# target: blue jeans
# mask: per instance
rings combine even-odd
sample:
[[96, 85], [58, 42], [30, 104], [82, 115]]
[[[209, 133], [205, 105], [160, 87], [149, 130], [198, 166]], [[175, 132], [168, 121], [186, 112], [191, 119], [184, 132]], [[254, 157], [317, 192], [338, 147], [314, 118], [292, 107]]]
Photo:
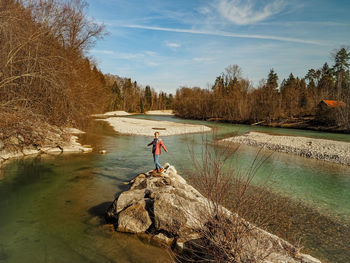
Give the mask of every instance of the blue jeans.
[[155, 166], [158, 171], [162, 168], [162, 167], [159, 162], [159, 156], [161, 155], [157, 155], [153, 154]]

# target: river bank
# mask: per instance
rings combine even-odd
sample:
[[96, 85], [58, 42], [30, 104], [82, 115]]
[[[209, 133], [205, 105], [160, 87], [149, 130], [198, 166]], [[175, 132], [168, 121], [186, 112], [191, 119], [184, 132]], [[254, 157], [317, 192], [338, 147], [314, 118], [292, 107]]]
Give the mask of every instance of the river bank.
[[159, 131], [161, 136], [166, 136], [193, 133], [208, 132], [212, 129], [204, 125], [197, 125], [180, 123], [168, 121], [158, 121], [141, 119], [120, 117], [110, 117], [112, 118], [100, 119], [107, 122], [114, 128], [114, 130], [122, 134], [135, 135], [149, 136], [153, 136], [154, 132]]
[[289, 136], [271, 135], [259, 132], [249, 132], [249, 133], [239, 136], [223, 139], [222, 142], [243, 144], [251, 146], [266, 148], [275, 151], [294, 154], [305, 157], [346, 165], [350, 165], [350, 143], [330, 140], [310, 138], [297, 136]]
[[[350, 134], [350, 130], [345, 128], [334, 125], [329, 126], [321, 124], [316, 121], [314, 115], [309, 117], [303, 117], [287, 118], [278, 120], [268, 121], [260, 121], [256, 122], [248, 121], [230, 121], [223, 118], [186, 118], [188, 119], [197, 120], [203, 120], [212, 122], [221, 123], [235, 124], [240, 125], [240, 124], [254, 126], [275, 128], [296, 129], [303, 130], [307, 130], [320, 132], [339, 133]], [[175, 116], [182, 119], [187, 119], [183, 117], [175, 113]]]
[[287, 128], [300, 129], [318, 131], [330, 132], [341, 133], [350, 133], [350, 130], [347, 129], [343, 127], [340, 127], [336, 125], [330, 125], [328, 126], [320, 123], [316, 121], [314, 116], [309, 116], [311, 117], [302, 117], [288, 118], [272, 121], [262, 121], [257, 123], [253, 123], [250, 125], [257, 125], [269, 127]]
[[35, 155], [44, 154], [76, 153], [80, 153], [91, 152], [92, 150], [91, 146], [87, 145], [81, 145], [78, 140], [77, 134], [84, 134], [84, 132], [74, 128], [68, 128], [60, 129], [57, 127], [51, 125], [47, 125], [48, 130], [44, 131], [46, 132], [35, 131], [35, 133], [38, 133], [37, 140], [33, 140], [32, 142], [29, 142], [19, 133], [3, 140], [0, 140], [0, 167], [7, 161], [12, 159]]
[[175, 115], [173, 110], [152, 110], [148, 111], [144, 114], [151, 115], [164, 115], [171, 116]]

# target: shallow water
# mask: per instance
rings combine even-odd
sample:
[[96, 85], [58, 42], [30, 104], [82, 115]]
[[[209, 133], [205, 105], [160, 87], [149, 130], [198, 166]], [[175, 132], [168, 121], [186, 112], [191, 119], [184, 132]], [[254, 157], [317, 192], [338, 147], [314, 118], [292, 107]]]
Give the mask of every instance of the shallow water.
[[[103, 149], [107, 150], [107, 155], [101, 155], [96, 152], [85, 154], [74, 154], [21, 159], [13, 161], [2, 169], [0, 178], [0, 262], [167, 262], [169, 258], [167, 251], [156, 247], [131, 235], [118, 233], [103, 225], [103, 215], [116, 193], [125, 189], [123, 183], [139, 173], [153, 168], [150, 149], [145, 146], [151, 141], [151, 137], [118, 135], [104, 122], [96, 121], [81, 138], [82, 144], [92, 144], [95, 150]], [[315, 213], [324, 219], [323, 228], [329, 226], [340, 231], [331, 231], [331, 239], [336, 240], [340, 247], [333, 247], [329, 243], [329, 249], [317, 245], [318, 238], [316, 230], [312, 234], [305, 233], [307, 242], [307, 250], [317, 257], [332, 259], [331, 262], [350, 262], [350, 248], [347, 252], [346, 237], [336, 235], [342, 232], [347, 233], [350, 222], [350, 167], [313, 160], [291, 155], [274, 153], [257, 173], [257, 181], [262, 180], [272, 173], [275, 190], [283, 195], [296, 200], [301, 199], [304, 205], [310, 209], [309, 217], [314, 217]], [[189, 123], [200, 123], [215, 126], [218, 137], [222, 138], [251, 130], [263, 131], [272, 133], [296, 135], [350, 141], [349, 135], [287, 129], [280, 129], [227, 124], [221, 124], [184, 120], [163, 116], [133, 116], [159, 120], [170, 120]], [[199, 154], [203, 134], [163, 137], [170, 154], [161, 155], [161, 162], [168, 162], [175, 165], [181, 175], [192, 165], [187, 148], [192, 148]], [[236, 161], [243, 169], [249, 165], [256, 154], [256, 148], [242, 146], [239, 150]]]

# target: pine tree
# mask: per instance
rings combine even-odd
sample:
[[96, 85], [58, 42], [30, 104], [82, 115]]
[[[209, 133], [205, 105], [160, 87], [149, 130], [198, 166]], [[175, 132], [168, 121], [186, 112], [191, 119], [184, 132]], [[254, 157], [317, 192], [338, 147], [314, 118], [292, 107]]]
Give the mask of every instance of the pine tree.
[[145, 98], [146, 102], [147, 106], [146, 104], [147, 109], [151, 109], [152, 107], [152, 94], [151, 89], [149, 85], [148, 84], [145, 88]]
[[335, 63], [333, 67], [334, 71], [336, 75], [336, 80], [337, 98], [340, 99], [343, 93], [344, 94], [349, 94], [349, 78], [350, 80], [349, 68], [350, 52], [348, 52], [345, 48], [341, 48], [335, 55], [334, 57], [334, 61]]

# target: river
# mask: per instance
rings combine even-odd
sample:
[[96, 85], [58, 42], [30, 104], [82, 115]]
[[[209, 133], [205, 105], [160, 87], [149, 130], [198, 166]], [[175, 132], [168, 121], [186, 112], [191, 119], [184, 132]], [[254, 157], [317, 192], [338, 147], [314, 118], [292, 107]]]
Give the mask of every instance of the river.
[[[153, 168], [151, 150], [145, 146], [151, 141], [151, 137], [121, 135], [114, 132], [106, 122], [95, 121], [89, 127], [86, 134], [80, 136], [80, 142], [92, 145], [96, 151], [85, 154], [69, 154], [24, 158], [12, 161], [0, 170], [0, 262], [75, 262], [169, 262], [169, 254], [166, 250], [153, 246], [146, 241], [129, 234], [116, 233], [104, 225], [103, 214], [117, 193], [127, 188], [122, 184], [139, 173]], [[275, 152], [258, 171], [256, 176], [258, 181], [272, 174], [274, 192], [295, 202], [285, 214], [292, 214], [278, 234], [284, 235], [284, 227], [288, 224], [296, 235], [301, 237], [306, 252], [327, 262], [346, 263], [350, 261], [350, 167]], [[183, 120], [166, 116], [132, 116], [138, 118], [143, 118], [200, 124], [204, 124], [215, 128], [217, 136], [222, 138], [252, 130], [272, 133], [325, 138], [343, 141], [350, 141], [350, 135], [289, 129], [254, 127], [245, 125], [219, 124], [201, 121]], [[161, 162], [168, 162], [175, 165], [181, 175], [192, 164], [188, 151], [189, 146], [197, 153], [203, 138], [202, 134], [163, 137], [170, 154], [161, 155]], [[250, 164], [256, 153], [255, 148], [243, 146], [237, 151], [237, 164], [244, 168]], [[103, 149], [107, 151], [107, 155], [102, 155], [97, 152]]]

